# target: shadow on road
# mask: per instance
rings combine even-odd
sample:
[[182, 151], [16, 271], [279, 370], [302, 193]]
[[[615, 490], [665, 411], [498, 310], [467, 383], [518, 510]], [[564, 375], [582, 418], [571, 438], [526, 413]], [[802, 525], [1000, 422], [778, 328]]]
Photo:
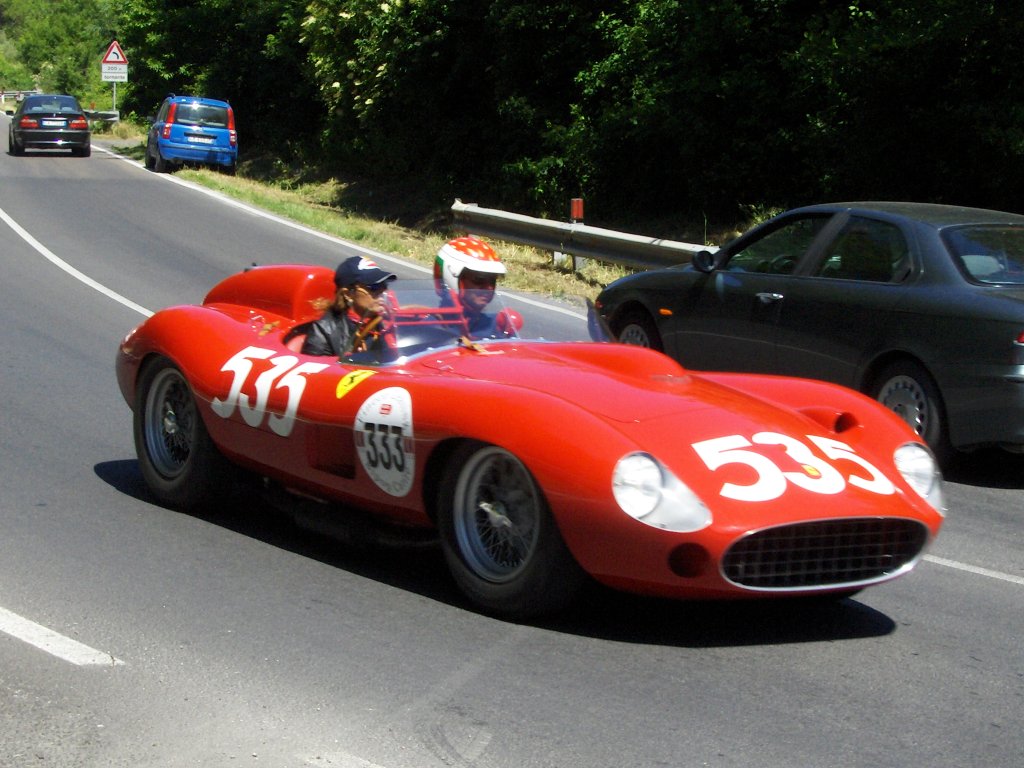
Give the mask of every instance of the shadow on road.
[[969, 453], [959, 454], [945, 470], [944, 474], [946, 481], [972, 486], [1007, 489], [1024, 489], [1024, 455], [1012, 453], [998, 448], [985, 448]]
[[[688, 647], [717, 647], [822, 642], [884, 636], [895, 631], [895, 623], [887, 616], [853, 599], [807, 599], [740, 601], [677, 601], [647, 598], [615, 592], [594, 584], [568, 612], [530, 623], [539, 629], [628, 643], [659, 644]], [[194, 517], [297, 554], [461, 610], [474, 611], [453, 583], [438, 546], [429, 542], [383, 545], [358, 537], [347, 541], [296, 524], [291, 517], [268, 503], [255, 491], [235, 496], [232, 503]], [[100, 463], [94, 468], [98, 477], [119, 491], [144, 503], [155, 504], [139, 472], [136, 459]]]

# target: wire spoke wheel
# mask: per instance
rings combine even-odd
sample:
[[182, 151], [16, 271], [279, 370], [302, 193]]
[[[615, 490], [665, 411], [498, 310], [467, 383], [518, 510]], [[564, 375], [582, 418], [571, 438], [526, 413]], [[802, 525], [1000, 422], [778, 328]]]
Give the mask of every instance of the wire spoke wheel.
[[477, 453], [463, 471], [456, 489], [452, 512], [456, 539], [467, 565], [481, 578], [496, 583], [508, 582], [528, 563], [536, 548], [542, 506], [533, 482], [525, 468], [515, 457], [499, 448], [491, 447]]
[[198, 415], [188, 386], [181, 374], [174, 368], [164, 368], [154, 379], [146, 395], [143, 417], [143, 426], [146, 451], [155, 470], [169, 480], [182, 474], [188, 464], [196, 437], [196, 422]]
[[584, 586], [588, 578], [566, 547], [542, 490], [525, 464], [505, 448], [468, 440], [449, 457], [439, 490], [437, 514], [443, 552], [453, 577], [462, 592], [479, 607], [492, 614], [521, 619], [553, 612], [566, 606]]
[[141, 472], [150, 490], [161, 503], [184, 510], [195, 510], [218, 503], [227, 497], [234, 474], [232, 467], [219, 452], [208, 433], [190, 386], [182, 371], [166, 358], [156, 358], [145, 365], [137, 382], [134, 408], [134, 438]]

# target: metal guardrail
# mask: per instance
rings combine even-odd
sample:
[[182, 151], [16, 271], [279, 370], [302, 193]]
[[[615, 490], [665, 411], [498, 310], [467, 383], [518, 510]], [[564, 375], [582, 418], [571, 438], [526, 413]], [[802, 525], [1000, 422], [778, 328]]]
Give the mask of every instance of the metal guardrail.
[[716, 251], [716, 247], [648, 237], [588, 226], [581, 223], [568, 223], [530, 217], [494, 209], [482, 208], [477, 205], [456, 200], [452, 207], [453, 223], [457, 229], [574, 257], [581, 257], [643, 269], [660, 267], [689, 262], [694, 253], [705, 250]]
[[118, 122], [120, 118], [120, 113], [118, 110], [106, 111], [84, 110], [87, 119], [91, 121], [114, 122]]

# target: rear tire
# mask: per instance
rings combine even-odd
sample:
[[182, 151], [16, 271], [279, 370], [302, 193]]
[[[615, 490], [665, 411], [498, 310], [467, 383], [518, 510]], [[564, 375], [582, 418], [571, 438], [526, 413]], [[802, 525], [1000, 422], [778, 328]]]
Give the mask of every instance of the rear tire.
[[166, 358], [159, 358], [146, 366], [139, 377], [134, 404], [134, 438], [141, 472], [153, 495], [163, 504], [185, 511], [194, 511], [208, 506], [222, 494], [218, 489], [231, 480], [230, 466], [217, 449], [208, 433], [190, 387], [181, 370]]
[[644, 310], [634, 309], [626, 313], [621, 320], [616, 323], [616, 336], [619, 342], [653, 349], [659, 351], [663, 351], [663, 344], [655, 323], [648, 313]]
[[944, 407], [939, 389], [930, 375], [922, 366], [911, 360], [900, 360], [885, 367], [875, 378], [868, 394], [901, 417], [929, 446], [941, 465], [948, 463], [955, 453], [949, 441]]
[[528, 470], [514, 455], [501, 447], [473, 441], [467, 443], [454, 453], [449, 462], [439, 492], [438, 521], [444, 555], [454, 579], [464, 594], [485, 612], [509, 618], [522, 619], [551, 613], [566, 607], [577, 595], [588, 579], [566, 546], [541, 490]]

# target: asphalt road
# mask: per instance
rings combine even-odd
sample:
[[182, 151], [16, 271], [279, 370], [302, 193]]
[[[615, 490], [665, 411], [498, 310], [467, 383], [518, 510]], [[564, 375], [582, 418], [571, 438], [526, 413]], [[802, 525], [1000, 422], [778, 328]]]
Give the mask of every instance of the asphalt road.
[[[4, 357], [0, 440], [0, 767], [14, 766], [342, 766], [346, 768], [609, 768], [678, 766], [852, 768], [902, 765], [1013, 768], [1024, 765], [1024, 460], [994, 452], [975, 455], [949, 477], [950, 519], [927, 559], [909, 576], [833, 605], [677, 604], [596, 592], [564, 616], [539, 624], [510, 624], [471, 611], [455, 590], [436, 551], [355, 550], [293, 527], [272, 511], [240, 502], [212, 517], [170, 512], [151, 502], [139, 474], [131, 438], [131, 418], [113, 379], [113, 360], [118, 340], [148, 312], [170, 304], [198, 302], [215, 281], [252, 263], [295, 261], [333, 265], [353, 247], [303, 231], [96, 149], [88, 160], [54, 155], [0, 156], [0, 353]], [[422, 275], [421, 269], [387, 262], [405, 276]]]

